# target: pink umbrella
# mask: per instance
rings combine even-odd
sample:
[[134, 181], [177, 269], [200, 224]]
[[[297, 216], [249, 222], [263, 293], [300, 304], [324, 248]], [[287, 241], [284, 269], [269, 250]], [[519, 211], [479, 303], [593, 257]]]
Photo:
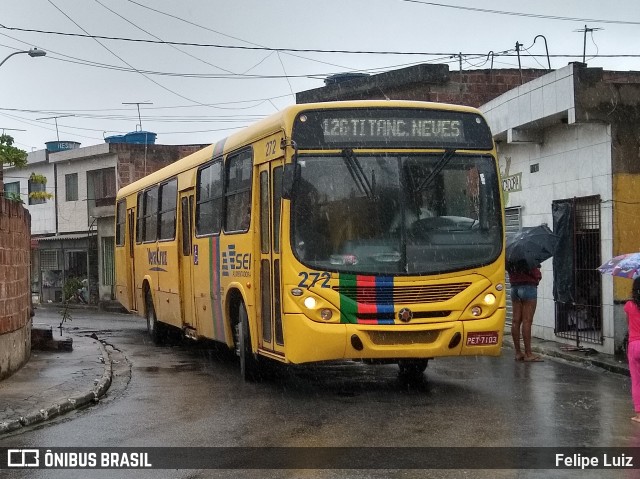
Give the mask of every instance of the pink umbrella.
[[640, 253], [630, 253], [617, 256], [611, 259], [597, 268], [601, 273], [630, 279], [634, 279], [640, 276]]

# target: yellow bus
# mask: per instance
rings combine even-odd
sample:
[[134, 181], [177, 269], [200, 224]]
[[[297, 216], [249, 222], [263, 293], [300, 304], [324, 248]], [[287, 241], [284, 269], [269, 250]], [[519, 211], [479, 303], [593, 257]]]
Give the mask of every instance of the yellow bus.
[[490, 130], [480, 113], [473, 108], [435, 103], [399, 101], [351, 101], [294, 105], [121, 189], [116, 198], [116, 298], [129, 310], [146, 318], [150, 335], [158, 344], [172, 328], [193, 339], [208, 339], [224, 343], [240, 357], [240, 371], [246, 380], [258, 375], [265, 359], [291, 364], [338, 360], [399, 364], [401, 374], [421, 375], [431, 357], [500, 354], [505, 316], [503, 212], [496, 153]]

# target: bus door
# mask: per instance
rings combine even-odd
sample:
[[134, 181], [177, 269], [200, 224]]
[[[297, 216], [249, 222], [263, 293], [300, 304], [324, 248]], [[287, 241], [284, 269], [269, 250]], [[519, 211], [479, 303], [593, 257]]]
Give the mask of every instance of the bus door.
[[[193, 190], [180, 192], [180, 220], [179, 239], [180, 249], [179, 253], [180, 281], [180, 295], [182, 307], [182, 311], [183, 325], [188, 328], [192, 328], [197, 331], [197, 324], [194, 306], [193, 277], [193, 263], [198, 261], [197, 255], [194, 255], [194, 250], [192, 242], [193, 234], [193, 223], [194, 197]], [[190, 331], [185, 331], [186, 335], [196, 334], [196, 331]]]
[[260, 287], [259, 292], [260, 316], [259, 320], [261, 348], [284, 356], [284, 339], [282, 325], [281, 302], [280, 255], [280, 212], [282, 185], [282, 160], [278, 160], [261, 166], [259, 172], [260, 196]]
[[128, 229], [126, 233], [126, 246], [128, 250], [126, 253], [126, 263], [127, 271], [129, 272], [127, 280], [127, 290], [129, 309], [133, 311], [138, 311], [137, 304], [135, 267], [134, 248], [136, 239], [135, 236], [135, 229], [136, 219], [135, 208], [130, 208], [127, 212], [127, 225]]

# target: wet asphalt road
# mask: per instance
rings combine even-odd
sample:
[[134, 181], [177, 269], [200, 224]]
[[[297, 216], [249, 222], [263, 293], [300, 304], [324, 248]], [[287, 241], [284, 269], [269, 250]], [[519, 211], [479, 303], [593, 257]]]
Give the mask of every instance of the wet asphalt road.
[[[147, 338], [145, 321], [134, 316], [86, 311], [74, 314], [69, 331], [82, 334], [93, 332], [118, 349], [113, 356], [116, 376], [106, 398], [96, 405], [0, 440], [0, 447], [87, 447], [224, 446], [374, 447], [521, 446], [605, 446], [626, 447], [640, 445], [640, 427], [628, 420], [632, 413], [629, 378], [552, 359], [530, 365], [515, 362], [508, 348], [500, 358], [450, 358], [431, 361], [423, 380], [409, 384], [399, 379], [396, 365], [372, 366], [352, 362], [303, 368], [277, 367], [267, 379], [257, 383], [244, 383], [240, 378], [238, 361], [233, 355], [191, 343], [157, 347]], [[356, 470], [252, 471], [122, 471], [9, 471], [5, 477], [18, 478], [83, 477], [310, 477], [533, 477], [636, 477], [625, 471], [473, 471]]]

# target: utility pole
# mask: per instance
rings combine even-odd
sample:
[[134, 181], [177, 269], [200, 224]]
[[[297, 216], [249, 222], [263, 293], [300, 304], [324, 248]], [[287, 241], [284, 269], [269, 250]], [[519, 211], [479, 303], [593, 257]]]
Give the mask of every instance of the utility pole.
[[57, 119], [60, 118], [67, 117], [71, 117], [76, 116], [72, 114], [68, 114], [66, 115], [61, 115], [49, 117], [42, 118], [38, 118], [35, 120], [43, 120], [54, 119], [56, 128], [57, 140], [60, 141], [59, 136], [58, 126]]
[[[152, 102], [123, 102], [122, 105], [136, 105], [138, 111], [140, 131], [143, 131], [142, 126], [140, 112], [140, 105], [152, 105]], [[144, 170], [144, 175], [147, 176], [147, 153], [148, 147], [147, 136], [145, 133], [144, 149], [145, 147], [144, 154], [144, 158], [143, 162]]]
[[137, 107], [139, 122], [140, 131], [142, 131], [141, 117], [140, 112], [140, 105], [153, 105], [153, 103], [151, 102], [124, 102], [121, 104], [126, 105], [136, 105]]
[[586, 37], [588, 32], [592, 32], [600, 30], [602, 30], [602, 28], [588, 28], [586, 24], [583, 29], [575, 30], [573, 31], [578, 32], [582, 32], [584, 33], [583, 46], [583, 59], [582, 63], [586, 63]]
[[515, 48], [517, 55], [518, 59], [519, 73], [520, 71], [521, 86], [523, 83], [523, 78], [521, 64], [520, 51], [520, 47], [522, 47], [524, 45], [516, 41]]

